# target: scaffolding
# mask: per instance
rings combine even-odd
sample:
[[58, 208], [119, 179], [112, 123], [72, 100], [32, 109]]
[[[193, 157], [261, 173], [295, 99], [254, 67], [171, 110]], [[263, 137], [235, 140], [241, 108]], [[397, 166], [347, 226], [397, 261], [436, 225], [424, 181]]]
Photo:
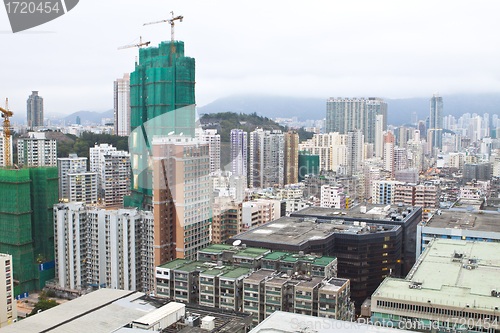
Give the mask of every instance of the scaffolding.
[[[151, 208], [152, 185], [151, 150], [150, 140], [155, 136], [165, 136], [171, 134], [182, 134], [187, 136], [194, 137], [196, 116], [195, 111], [195, 58], [184, 57], [184, 43], [180, 41], [174, 41], [174, 49], [170, 42], [163, 42], [157, 47], [144, 48], [139, 50], [139, 61], [136, 65], [135, 70], [131, 75], [130, 92], [131, 116], [131, 134], [129, 138], [129, 150], [131, 154], [132, 170], [141, 170], [134, 173], [131, 186], [131, 196], [124, 198], [124, 205], [133, 207], [146, 208]], [[175, 50], [173, 55], [171, 49]]]
[[45, 285], [45, 281], [54, 277], [53, 260], [54, 256], [53, 221], [53, 205], [58, 202], [58, 177], [57, 168], [53, 167], [10, 169], [4, 168], [0, 169], [0, 252], [11, 254], [13, 258], [13, 275], [15, 280], [19, 281], [19, 286], [15, 288], [16, 295], [22, 293], [40, 289]]

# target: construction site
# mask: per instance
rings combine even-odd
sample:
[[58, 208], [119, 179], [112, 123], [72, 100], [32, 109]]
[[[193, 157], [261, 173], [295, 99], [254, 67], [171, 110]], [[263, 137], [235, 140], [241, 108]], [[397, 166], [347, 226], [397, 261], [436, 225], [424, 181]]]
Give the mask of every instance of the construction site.
[[34, 290], [39, 290], [45, 286], [45, 282], [55, 276], [54, 257], [53, 206], [58, 202], [58, 176], [57, 167], [20, 168], [12, 162], [12, 138], [9, 118], [14, 114], [9, 110], [7, 101], [5, 109], [0, 107], [3, 119], [3, 162], [0, 171], [0, 253], [12, 254], [13, 266], [14, 290], [15, 296]]

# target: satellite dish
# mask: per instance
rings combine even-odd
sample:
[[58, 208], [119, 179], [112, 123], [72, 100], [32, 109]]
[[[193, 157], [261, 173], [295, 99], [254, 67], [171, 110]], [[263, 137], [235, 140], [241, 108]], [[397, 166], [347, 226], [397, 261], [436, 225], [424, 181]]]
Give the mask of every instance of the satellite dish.
[[239, 246], [241, 244], [241, 240], [236, 240], [231, 244], [234, 246]]

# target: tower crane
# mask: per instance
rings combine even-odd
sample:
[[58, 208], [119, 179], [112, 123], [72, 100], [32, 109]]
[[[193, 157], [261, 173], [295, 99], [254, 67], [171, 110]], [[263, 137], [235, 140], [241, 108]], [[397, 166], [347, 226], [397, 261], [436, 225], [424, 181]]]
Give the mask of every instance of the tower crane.
[[143, 43], [142, 40], [142, 36], [140, 36], [140, 39], [139, 44], [132, 44], [123, 46], [118, 48], [118, 50], [120, 50], [135, 47], [141, 48], [143, 46], [148, 46], [150, 43], [150, 41], [148, 41]]
[[172, 57], [173, 57], [175, 53], [174, 36], [174, 29], [175, 21], [178, 20], [181, 22], [182, 22], [183, 18], [184, 17], [180, 15], [178, 16], [174, 16], [174, 11], [170, 12], [172, 14], [172, 18], [159, 21], [158, 21], [146, 23], [143, 25], [149, 25], [161, 23], [169, 23], [171, 26], [171, 47]]
[[6, 100], [6, 104], [5, 109], [1, 107], [0, 106], [0, 110], [4, 119], [3, 124], [4, 145], [6, 153], [5, 154], [5, 166], [11, 166], [12, 164], [12, 158], [10, 149], [11, 143], [11, 137], [10, 122], [9, 117], [13, 117], [13, 112], [9, 110], [8, 105], [8, 97]]

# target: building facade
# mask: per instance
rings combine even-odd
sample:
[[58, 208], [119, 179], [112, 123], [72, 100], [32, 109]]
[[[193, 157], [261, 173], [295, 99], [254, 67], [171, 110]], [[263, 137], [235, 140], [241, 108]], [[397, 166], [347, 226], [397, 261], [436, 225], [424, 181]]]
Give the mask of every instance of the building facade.
[[247, 132], [240, 129], [232, 129], [230, 135], [231, 164], [231, 171], [233, 175], [240, 175], [244, 177], [245, 183], [248, 176], [247, 160], [248, 152], [248, 141]]
[[263, 188], [270, 187], [282, 187], [284, 184], [284, 171], [285, 139], [281, 131], [265, 131], [261, 129], [257, 129], [250, 133], [250, 137], [249, 182], [249, 187], [259, 187]]
[[[12, 263], [12, 255], [8, 254], [0, 253], [0, 271], [2, 272], [2, 276], [0, 279], [0, 328], [1, 328], [14, 323], [17, 321], [17, 303], [14, 294], [14, 283]], [[5, 271], [5, 275], [3, 274]]]
[[56, 279], [59, 288], [71, 290], [83, 290], [87, 288], [106, 288], [127, 290], [154, 291], [154, 285], [153, 217], [152, 213], [133, 209], [108, 210], [87, 206], [80, 202], [54, 205], [54, 227], [55, 249]]
[[442, 139], [443, 121], [443, 100], [436, 92], [430, 100], [430, 120], [429, 125], [428, 132], [431, 131], [431, 136], [427, 135], [430, 140], [428, 140], [431, 148], [437, 148], [442, 149], [443, 145]]
[[73, 173], [83, 173], [87, 171], [87, 157], [80, 157], [76, 154], [69, 154], [69, 157], [65, 158], [57, 158], [58, 164], [59, 188], [59, 200], [69, 201], [71, 189], [70, 190], [68, 174]]
[[44, 132], [29, 132], [27, 138], [22, 138], [18, 139], [18, 164], [30, 167], [57, 166], [57, 144], [55, 139], [47, 139]]
[[343, 189], [336, 186], [324, 185], [321, 188], [321, 207], [331, 208], [346, 209], [346, 196]]
[[12, 147], [12, 135], [7, 141], [5, 138], [3, 134], [3, 132], [1, 132], [0, 137], [0, 166], [4, 167], [7, 166], [7, 159], [6, 161], [7, 154], [10, 154], [10, 161], [12, 165], [13, 152]]
[[27, 125], [29, 129], [34, 129], [35, 127], [44, 126], [44, 117], [43, 98], [38, 95], [38, 91], [32, 91], [32, 94], [28, 97], [27, 104]]
[[351, 98], [331, 98], [327, 100], [326, 117], [326, 133], [335, 132], [342, 134], [346, 134], [350, 131], [360, 130], [364, 136], [365, 141], [369, 143], [375, 143], [376, 125], [376, 115], [383, 115], [382, 123], [383, 121], [382, 129], [384, 132], [387, 128], [387, 103], [379, 98]]
[[196, 138], [201, 142], [205, 142], [209, 144], [210, 162], [210, 173], [215, 172], [221, 169], [221, 159], [220, 161], [221, 153], [221, 145], [220, 134], [217, 134], [217, 129], [210, 129], [200, 130], [196, 129]]
[[294, 131], [290, 131], [285, 134], [285, 148], [284, 165], [284, 169], [285, 175], [284, 184], [294, 184], [298, 182], [298, 153], [299, 135]]
[[126, 136], [130, 135], [130, 109], [131, 111], [130, 102], [130, 73], [125, 73], [123, 77], [114, 81], [114, 131], [115, 135], [122, 136]]

